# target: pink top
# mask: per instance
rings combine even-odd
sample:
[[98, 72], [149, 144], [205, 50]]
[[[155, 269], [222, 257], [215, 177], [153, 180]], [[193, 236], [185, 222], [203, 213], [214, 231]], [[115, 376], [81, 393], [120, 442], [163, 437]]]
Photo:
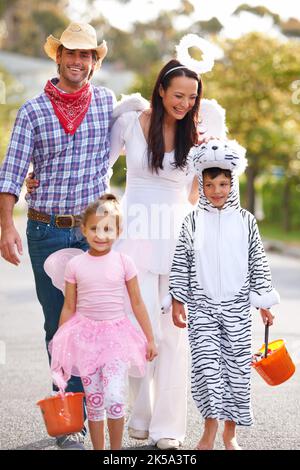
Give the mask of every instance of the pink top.
[[65, 271], [65, 281], [77, 284], [77, 299], [76, 312], [94, 320], [111, 320], [125, 316], [124, 307], [125, 287], [125, 282], [131, 279], [137, 275], [137, 270], [131, 258], [124, 254], [111, 250], [108, 254], [101, 256], [92, 256], [87, 252], [74, 257], [67, 263]]

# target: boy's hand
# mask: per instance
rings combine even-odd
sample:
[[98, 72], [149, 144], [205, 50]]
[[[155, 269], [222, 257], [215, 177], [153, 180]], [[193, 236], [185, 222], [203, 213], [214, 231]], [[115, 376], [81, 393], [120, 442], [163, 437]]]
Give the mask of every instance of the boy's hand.
[[186, 313], [185, 311], [184, 304], [180, 302], [173, 298], [172, 303], [172, 317], [174, 325], [180, 328], [185, 328], [186, 326]]
[[0, 245], [0, 252], [2, 257], [7, 261], [17, 266], [20, 264], [20, 260], [18, 256], [23, 254], [22, 242], [18, 232], [13, 225], [6, 229], [2, 228], [1, 234]]
[[152, 361], [158, 354], [156, 346], [154, 342], [155, 341], [148, 341], [146, 349], [146, 358], [148, 361]]
[[269, 326], [273, 325], [273, 321], [275, 317], [274, 316], [269, 309], [260, 308], [260, 312], [263, 322], [265, 325], [269, 324]]

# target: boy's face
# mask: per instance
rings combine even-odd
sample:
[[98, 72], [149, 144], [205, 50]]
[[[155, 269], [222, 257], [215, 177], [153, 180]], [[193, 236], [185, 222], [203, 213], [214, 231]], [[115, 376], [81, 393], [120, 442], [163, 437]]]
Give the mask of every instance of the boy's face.
[[213, 179], [208, 175], [204, 175], [203, 182], [204, 194], [211, 204], [220, 210], [223, 207], [229, 195], [231, 188], [231, 179], [223, 174], [221, 174]]

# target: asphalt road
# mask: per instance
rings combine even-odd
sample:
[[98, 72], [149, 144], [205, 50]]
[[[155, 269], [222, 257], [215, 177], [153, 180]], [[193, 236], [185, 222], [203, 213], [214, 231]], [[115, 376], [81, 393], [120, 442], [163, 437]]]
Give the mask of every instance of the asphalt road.
[[[0, 437], [0, 449], [56, 449], [54, 439], [47, 435], [40, 411], [35, 404], [40, 399], [49, 394], [50, 382], [46, 352], [44, 347], [42, 314], [35, 295], [33, 276], [25, 245], [21, 265], [17, 268], [0, 259], [0, 370], [1, 396], [0, 417], [1, 422]], [[276, 316], [275, 323], [270, 332], [270, 339], [285, 338], [289, 352], [298, 367], [293, 377], [282, 385], [274, 387], [268, 386], [256, 372], [252, 373], [252, 398], [255, 420], [255, 424], [250, 428], [242, 428], [238, 429], [240, 445], [245, 449], [300, 449], [300, 378], [299, 374], [300, 352], [300, 258], [268, 253], [273, 275], [274, 283], [281, 295], [282, 303], [272, 310]], [[201, 433], [202, 421], [190, 397], [189, 399], [188, 430], [183, 449], [193, 449]], [[253, 352], [262, 345], [264, 328], [258, 313], [253, 310]], [[129, 439], [125, 430], [124, 441], [124, 448], [151, 449], [146, 442]], [[25, 221], [22, 217], [18, 222], [20, 232], [25, 233]], [[219, 435], [216, 444], [216, 449], [224, 448]], [[91, 448], [90, 442], [87, 438], [87, 448]]]

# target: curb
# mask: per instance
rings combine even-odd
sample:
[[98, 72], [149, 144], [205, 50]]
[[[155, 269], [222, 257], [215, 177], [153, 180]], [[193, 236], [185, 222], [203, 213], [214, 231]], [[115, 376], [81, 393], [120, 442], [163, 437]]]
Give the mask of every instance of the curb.
[[295, 246], [276, 240], [264, 239], [263, 237], [263, 244], [266, 251], [271, 252], [282, 254], [296, 258], [300, 258], [300, 246]]

